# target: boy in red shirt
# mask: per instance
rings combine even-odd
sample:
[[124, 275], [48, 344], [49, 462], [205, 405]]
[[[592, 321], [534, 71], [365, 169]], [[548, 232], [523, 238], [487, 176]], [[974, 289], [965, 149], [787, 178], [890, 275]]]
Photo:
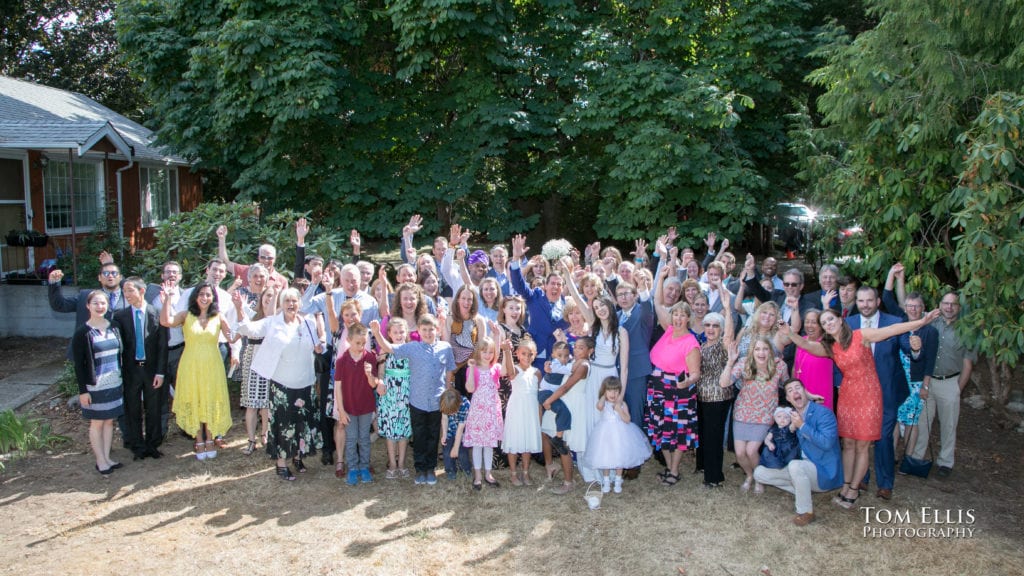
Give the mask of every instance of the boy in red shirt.
[[335, 391], [334, 398], [338, 424], [345, 427], [346, 432], [345, 445], [345, 460], [350, 464], [346, 483], [353, 485], [372, 482], [372, 476], [369, 469], [370, 463], [370, 434], [371, 424], [376, 406], [374, 394], [378, 381], [375, 375], [377, 358], [374, 353], [365, 349], [368, 330], [363, 324], [357, 323], [347, 328], [348, 349], [339, 355], [335, 365]]

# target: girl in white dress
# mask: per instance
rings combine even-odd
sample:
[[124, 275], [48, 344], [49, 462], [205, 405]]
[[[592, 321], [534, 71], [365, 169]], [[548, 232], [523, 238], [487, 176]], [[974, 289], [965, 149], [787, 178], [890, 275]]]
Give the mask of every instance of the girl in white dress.
[[[536, 346], [532, 339], [524, 336], [515, 351], [518, 364], [514, 368], [506, 349], [506, 372], [515, 374], [511, 383], [512, 391], [507, 405], [502, 447], [507, 456], [513, 484], [531, 485], [529, 474], [530, 454], [542, 451], [541, 431], [539, 417], [539, 404], [537, 396], [540, 377], [540, 372], [531, 365], [537, 353]], [[522, 461], [522, 471], [518, 470], [517, 463]]]
[[[652, 450], [644, 433], [630, 422], [629, 410], [624, 401], [621, 382], [616, 376], [609, 376], [601, 383], [600, 398], [596, 405], [600, 417], [589, 439], [588, 447], [583, 459], [588, 467], [601, 470], [602, 492], [606, 493], [611, 490], [613, 481], [615, 494], [622, 491], [622, 469], [638, 467], [651, 456]], [[613, 469], [615, 473], [612, 478], [611, 474]]]
[[[584, 436], [575, 440], [585, 446], [600, 416], [599, 411], [595, 408], [600, 397], [599, 390], [605, 378], [616, 375], [623, 382], [628, 376], [629, 339], [625, 329], [619, 326], [613, 303], [609, 298], [602, 296], [592, 301], [588, 317], [592, 324], [592, 331], [595, 342], [594, 356], [590, 366], [590, 372], [584, 388], [585, 428], [580, 431]], [[583, 463], [585, 459], [578, 459], [580, 472], [586, 482], [591, 482], [599, 479], [597, 472]]]

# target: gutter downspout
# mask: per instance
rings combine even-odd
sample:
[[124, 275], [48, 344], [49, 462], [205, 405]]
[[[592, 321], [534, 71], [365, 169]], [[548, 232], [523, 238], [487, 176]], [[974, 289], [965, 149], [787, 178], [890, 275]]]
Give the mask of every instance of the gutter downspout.
[[[124, 239], [124, 225], [123, 202], [122, 179], [122, 172], [130, 169], [134, 166], [133, 154], [134, 150], [130, 148], [130, 153], [128, 157], [128, 164], [116, 171], [116, 184], [117, 194], [119, 235], [122, 240]], [[124, 243], [120, 241], [121, 250], [119, 262], [123, 264], [125, 260], [124, 249]], [[141, 205], [140, 207], [140, 215], [141, 213]]]

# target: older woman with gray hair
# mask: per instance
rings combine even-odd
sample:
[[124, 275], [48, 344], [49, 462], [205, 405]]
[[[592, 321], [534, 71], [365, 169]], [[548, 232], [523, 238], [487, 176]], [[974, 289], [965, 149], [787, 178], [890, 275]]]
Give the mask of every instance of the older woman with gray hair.
[[[264, 341], [256, 352], [252, 362], [252, 370], [269, 380], [271, 403], [269, 429], [266, 447], [267, 453], [276, 460], [276, 472], [283, 480], [292, 481], [296, 478], [289, 468], [287, 460], [291, 459], [296, 471], [303, 473], [306, 469], [302, 461], [302, 454], [312, 454], [323, 445], [318, 424], [318, 412], [314, 401], [313, 388], [315, 382], [314, 353], [321, 354], [326, 345], [323, 329], [313, 318], [300, 316], [301, 296], [297, 289], [289, 288], [281, 292], [279, 299], [279, 313], [259, 320], [243, 320], [237, 328], [237, 333], [250, 338], [260, 338]], [[236, 293], [234, 297], [236, 306], [240, 305], [242, 296]]]
[[698, 471], [703, 470], [705, 488], [719, 488], [724, 481], [723, 465], [726, 428], [729, 413], [734, 400], [735, 390], [733, 386], [720, 386], [720, 379], [728, 361], [727, 335], [731, 342], [732, 329], [732, 315], [713, 312], [705, 315], [702, 322], [702, 326], [706, 341], [701, 347], [701, 373], [697, 386], [698, 408], [698, 424], [700, 444], [696, 452], [696, 467]]

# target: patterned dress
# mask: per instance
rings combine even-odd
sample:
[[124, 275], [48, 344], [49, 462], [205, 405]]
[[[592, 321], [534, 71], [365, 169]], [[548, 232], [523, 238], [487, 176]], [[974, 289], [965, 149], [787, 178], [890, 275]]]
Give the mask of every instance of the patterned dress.
[[469, 447], [497, 447], [503, 436], [504, 425], [498, 393], [498, 383], [500, 376], [500, 368], [496, 363], [491, 369], [469, 368], [476, 371], [476, 385], [466, 422], [463, 444]]
[[124, 414], [121, 362], [121, 341], [119, 331], [111, 326], [104, 331], [89, 327], [86, 335], [92, 353], [93, 383], [85, 387], [90, 396], [92, 404], [88, 407], [82, 406], [82, 418], [89, 420], [104, 420], [116, 418]]
[[[698, 448], [697, 403], [697, 386], [693, 385], [683, 389], [678, 389], [678, 382], [688, 377], [685, 372], [674, 373], [664, 372], [663, 367], [655, 365], [655, 369], [662, 374], [648, 376], [645, 417], [646, 432], [655, 450], [692, 450]], [[699, 348], [699, 342], [688, 329], [681, 337], [675, 338], [671, 329], [660, 338], [651, 354], [653, 363], [657, 352], [670, 355], [679, 360], [683, 360], [682, 367], [685, 368], [685, 359], [691, 350]]]
[[742, 378], [744, 365], [739, 363], [734, 366], [733, 379], [741, 383], [741, 387], [736, 399], [733, 416], [734, 436], [735, 440], [758, 442], [763, 441], [773, 421], [773, 414], [778, 405], [779, 388], [788, 376], [788, 368], [781, 359], [776, 358], [775, 377], [767, 380], [756, 377], [750, 380]]
[[882, 415], [882, 394], [871, 348], [863, 343], [861, 331], [858, 329], [853, 331], [852, 341], [844, 351], [838, 343], [833, 343], [832, 350], [833, 359], [843, 374], [843, 381], [840, 387], [837, 410], [838, 430], [839, 437], [865, 441], [872, 441], [881, 439]]
[[252, 339], [245, 337], [243, 343], [241, 369], [237, 372], [241, 374], [241, 382], [240, 405], [245, 408], [263, 409], [270, 407], [269, 381], [251, 369], [252, 361], [264, 339]]
[[384, 395], [378, 397], [377, 405], [378, 413], [378, 427], [380, 436], [390, 440], [408, 439], [412, 435], [409, 402], [409, 383], [410, 379], [409, 360], [405, 358], [397, 358], [392, 354], [388, 354], [385, 365], [384, 385], [386, 389]]

